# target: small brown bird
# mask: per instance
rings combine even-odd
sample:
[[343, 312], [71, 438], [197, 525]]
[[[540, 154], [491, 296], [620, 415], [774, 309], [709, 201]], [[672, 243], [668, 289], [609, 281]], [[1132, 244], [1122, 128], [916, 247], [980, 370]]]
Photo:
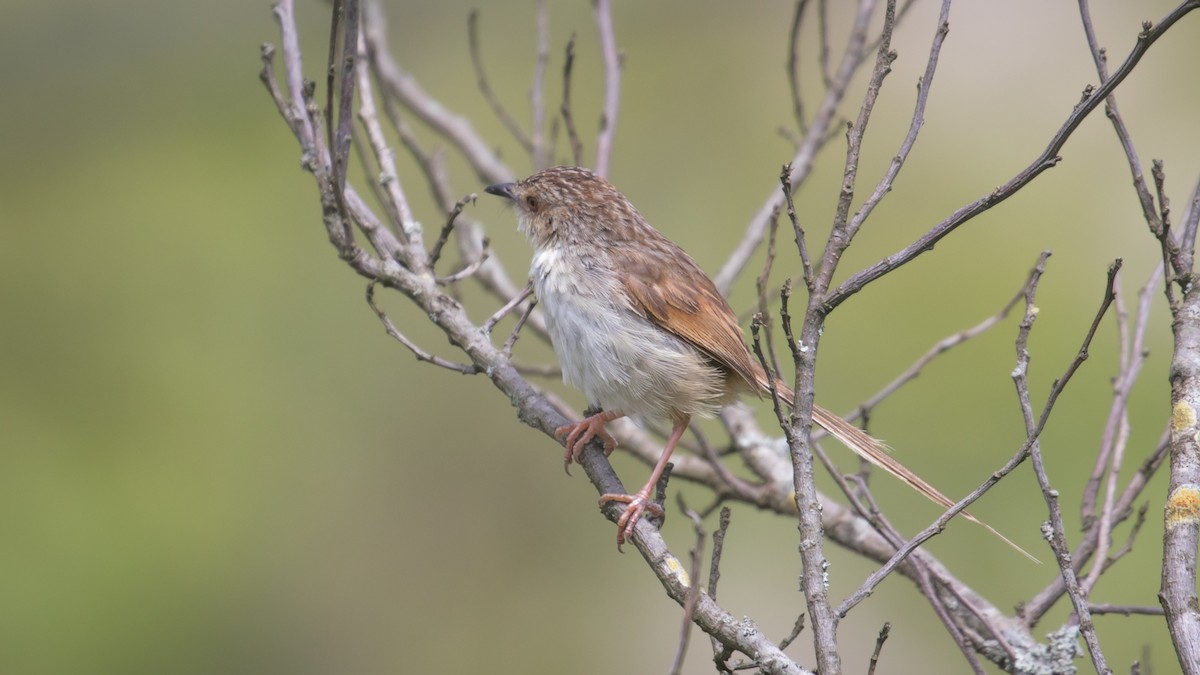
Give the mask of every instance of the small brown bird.
[[[734, 312], [709, 278], [689, 255], [648, 224], [630, 202], [606, 180], [581, 167], [548, 168], [518, 182], [489, 185], [486, 192], [508, 198], [516, 209], [519, 227], [535, 248], [530, 274], [565, 381], [583, 391], [589, 403], [603, 411], [554, 431], [565, 442], [567, 467], [593, 437], [602, 440], [606, 455], [617, 445], [604, 424], [627, 415], [670, 420], [673, 429], [646, 484], [633, 495], [603, 494], [601, 504], [615, 501], [629, 504], [618, 521], [618, 546], [630, 538], [643, 511], [662, 513], [650, 496], [692, 416], [710, 417], [744, 392], [759, 396], [769, 392], [769, 378], [748, 348]], [[813, 419], [825, 430], [863, 458], [884, 469], [945, 508], [954, 503], [891, 457], [882, 443], [820, 406], [814, 406]], [[792, 404], [793, 392], [779, 381], [775, 383], [784, 402]], [[1022, 550], [984, 524], [979, 523], [1016, 548]]]

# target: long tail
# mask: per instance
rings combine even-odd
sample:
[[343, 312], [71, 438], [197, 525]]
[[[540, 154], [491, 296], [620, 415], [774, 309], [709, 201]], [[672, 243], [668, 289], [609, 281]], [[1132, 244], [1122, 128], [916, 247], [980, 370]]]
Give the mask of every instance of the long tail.
[[[904, 466], [890, 455], [884, 443], [845, 421], [841, 417], [818, 405], [813, 406], [813, 420], [831, 435], [862, 458], [891, 474], [930, 500], [946, 509], [951, 508], [955, 503], [923, 479]], [[964, 509], [960, 512], [963, 517], [979, 525], [1029, 559], [1040, 564], [1039, 560], [990, 526], [979, 520]], [[780, 397], [791, 406], [793, 399], [792, 390], [778, 382]]]

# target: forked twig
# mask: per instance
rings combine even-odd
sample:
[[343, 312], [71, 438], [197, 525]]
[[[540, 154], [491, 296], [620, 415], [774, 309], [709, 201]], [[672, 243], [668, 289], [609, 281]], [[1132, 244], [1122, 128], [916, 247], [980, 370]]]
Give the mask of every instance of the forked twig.
[[1122, 265], [1120, 258], [1109, 267], [1104, 297], [1080, 349], [1062, 376], [1054, 382], [1040, 417], [1035, 419], [1027, 384], [1027, 375], [1030, 358], [1027, 341], [1038, 311], [1031, 295], [1026, 298], [1026, 312], [1017, 339], [1017, 365], [1012, 374], [1025, 424], [1032, 464], [1049, 511], [1049, 521], [1043, 532], [1054, 553], [1059, 569], [1078, 619], [1080, 633], [1083, 637], [1094, 665], [1099, 673], [1111, 673], [1099, 644], [1087, 605], [1086, 597], [1079, 585], [1071, 560], [1058, 499], [1058, 492], [1051, 487], [1042, 458], [1039, 437], [1059, 395], [1088, 356], [1089, 347], [1100, 323], [1114, 299], [1116, 275]]
[[475, 365], [457, 363], [429, 353], [422, 349], [398, 330], [385, 313], [376, 303], [374, 297], [375, 288], [378, 282], [373, 280], [368, 284], [366, 292], [366, 299], [369, 305], [384, 326], [387, 333], [410, 350], [419, 361], [427, 362], [463, 374], [472, 375], [481, 372]]

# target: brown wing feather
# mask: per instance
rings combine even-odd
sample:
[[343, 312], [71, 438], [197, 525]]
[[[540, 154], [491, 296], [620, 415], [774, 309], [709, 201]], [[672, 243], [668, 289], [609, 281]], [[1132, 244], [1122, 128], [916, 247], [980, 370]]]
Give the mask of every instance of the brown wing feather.
[[[741, 328], [732, 309], [711, 280], [685, 252], [655, 231], [649, 230], [643, 246], [627, 255], [627, 267], [622, 269], [624, 286], [635, 310], [665, 329], [695, 346], [724, 368], [744, 379], [750, 390], [760, 396], [770, 388], [767, 376], [746, 345]], [[883, 443], [820, 406], [814, 406], [813, 418], [816, 423], [861, 457], [891, 474], [943, 508], [950, 508], [955, 503], [892, 457]], [[1036, 558], [964, 509], [963, 517], [979, 525], [1033, 561], [1038, 562]], [[784, 383], [777, 381], [776, 385], [782, 399], [790, 406], [793, 401], [793, 393]]]
[[623, 270], [625, 290], [637, 310], [663, 328], [688, 342], [706, 354], [722, 367], [744, 379], [751, 389], [758, 392], [765, 383], [761, 368], [754, 360], [745, 342], [735, 315], [727, 302], [708, 277], [686, 253], [664, 238], [648, 244], [629, 257], [633, 263]]

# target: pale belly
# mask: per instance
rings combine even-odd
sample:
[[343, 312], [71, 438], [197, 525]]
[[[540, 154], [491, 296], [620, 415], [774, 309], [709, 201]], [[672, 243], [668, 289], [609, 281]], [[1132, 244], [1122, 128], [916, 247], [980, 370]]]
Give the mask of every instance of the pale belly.
[[566, 382], [584, 392], [589, 402], [608, 411], [654, 419], [678, 419], [689, 415], [712, 416], [729, 398], [724, 373], [713, 366], [710, 360], [687, 342], [647, 320], [629, 307], [616, 283], [606, 284], [602, 280], [590, 279], [584, 288], [556, 272], [553, 256], [535, 255], [532, 273], [536, 293], [546, 318], [547, 327]]

